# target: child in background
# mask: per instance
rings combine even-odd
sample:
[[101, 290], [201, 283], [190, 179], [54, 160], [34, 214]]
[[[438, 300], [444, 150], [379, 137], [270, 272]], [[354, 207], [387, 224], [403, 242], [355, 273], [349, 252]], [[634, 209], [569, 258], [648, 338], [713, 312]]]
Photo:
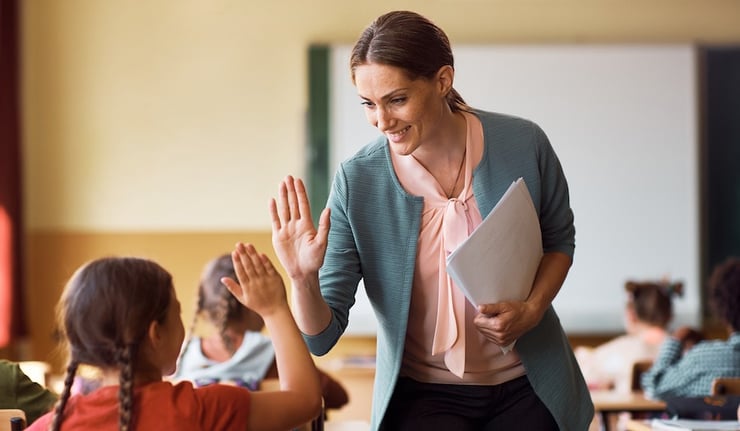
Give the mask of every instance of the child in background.
[[594, 348], [590, 348], [581, 346], [575, 349], [575, 354], [590, 389], [611, 389], [621, 392], [628, 392], [632, 390], [632, 375], [633, 365], [637, 362], [651, 361], [657, 356], [660, 345], [669, 334], [668, 326], [673, 316], [672, 298], [683, 293], [683, 283], [653, 282], [639, 282], [629, 281], [624, 285], [628, 298], [625, 308], [624, 319], [626, 333]]
[[[204, 268], [198, 290], [196, 310], [190, 332], [191, 336], [186, 340], [174, 380], [191, 380], [197, 387], [213, 383], [229, 383], [256, 389], [264, 378], [274, 378], [278, 377], [275, 359], [275, 353], [271, 339], [263, 334], [264, 323], [261, 317], [254, 311], [241, 305], [220, 281], [224, 277], [235, 278], [234, 266], [230, 255], [226, 254], [209, 261]], [[345, 405], [348, 401], [348, 394], [342, 385], [326, 373], [319, 371], [325, 408], [336, 409]], [[202, 337], [192, 335], [201, 318], [214, 330]]]
[[34, 422], [38, 417], [48, 412], [53, 406], [57, 399], [57, 395], [32, 380], [23, 372], [18, 363], [10, 361], [4, 359], [0, 359], [0, 409], [20, 409], [25, 412], [27, 425]]
[[666, 338], [652, 367], [642, 375], [641, 382], [643, 388], [648, 396], [664, 400], [675, 397], [699, 397], [710, 395], [712, 380], [718, 377], [740, 377], [740, 257], [730, 257], [715, 267], [709, 279], [710, 298], [718, 317], [726, 324], [729, 336], [726, 340], [711, 340], [701, 341], [687, 349], [687, 341], [691, 343], [691, 331], [684, 328], [678, 328], [671, 336]]
[[[321, 410], [321, 397], [318, 373], [289, 309], [283, 280], [266, 256], [257, 252], [252, 245], [238, 244], [232, 255], [238, 280], [222, 279], [230, 291], [245, 305], [259, 313], [273, 336], [278, 368], [280, 372], [280, 390], [273, 392], [251, 392], [243, 388], [223, 385], [195, 388], [188, 382], [173, 384], [162, 377], [174, 373], [185, 331], [180, 316], [180, 308], [170, 274], [153, 261], [131, 257], [114, 257], [95, 260], [79, 268], [66, 287], [59, 304], [60, 323], [69, 346], [69, 360], [64, 389], [55, 409], [32, 424], [30, 430], [90, 429], [103, 430], [161, 429], [166, 430], [225, 430], [229, 429], [284, 430], [306, 423], [318, 416]], [[77, 369], [82, 363], [102, 368], [112, 382], [86, 395], [69, 396]]]

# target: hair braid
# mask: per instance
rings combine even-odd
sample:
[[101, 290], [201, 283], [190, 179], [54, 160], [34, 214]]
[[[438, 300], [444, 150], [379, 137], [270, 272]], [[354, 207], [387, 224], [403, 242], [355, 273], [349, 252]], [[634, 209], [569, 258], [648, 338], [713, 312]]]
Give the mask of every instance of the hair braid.
[[133, 397], [134, 399], [133, 386], [134, 381], [133, 374], [133, 363], [132, 359], [134, 351], [134, 344], [129, 344], [124, 347], [119, 349], [116, 353], [116, 360], [120, 367], [119, 402], [119, 411], [120, 415], [119, 422], [119, 429], [122, 431], [127, 431], [131, 430], [133, 411]]
[[51, 431], [59, 431], [63, 417], [64, 410], [69, 399], [70, 398], [71, 390], [79, 364], [76, 360], [71, 360], [67, 368], [64, 383], [64, 387], [57, 403], [55, 407], [54, 416], [52, 420], [51, 427]]
[[231, 303], [233, 297], [228, 289], [222, 289], [220, 292], [220, 297], [218, 303], [218, 307], [220, 310], [218, 314], [219, 318], [216, 322], [221, 338], [226, 348], [230, 354], [234, 354], [235, 350], [234, 345], [234, 340], [232, 336], [228, 334], [229, 323], [232, 317], [232, 309], [234, 308]]

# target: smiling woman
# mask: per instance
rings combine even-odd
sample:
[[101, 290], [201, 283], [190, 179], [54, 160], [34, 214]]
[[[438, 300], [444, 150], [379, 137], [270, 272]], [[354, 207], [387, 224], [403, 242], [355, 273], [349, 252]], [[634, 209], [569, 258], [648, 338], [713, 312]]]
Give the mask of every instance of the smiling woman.
[[[449, 39], [441, 29], [421, 15], [408, 11], [395, 11], [379, 16], [362, 32], [343, 67], [355, 87], [354, 109], [375, 130], [373, 139], [361, 140], [365, 126], [348, 127], [347, 141], [359, 147], [336, 167], [326, 209], [319, 211], [318, 228], [313, 226], [306, 188], [301, 179], [286, 176], [272, 205], [273, 245], [293, 284], [292, 295], [297, 321], [313, 353], [321, 356], [332, 349], [355, 316], [355, 296], [361, 283], [378, 321], [377, 365], [371, 423], [373, 429], [412, 429], [434, 427], [477, 429], [515, 426], [536, 429], [581, 429], [591, 421], [593, 412], [588, 392], [551, 304], [568, 272], [573, 250], [573, 221], [563, 169], [544, 131], [531, 120], [471, 107], [457, 91], [456, 71]], [[446, 257], [476, 229], [514, 179], [524, 177], [538, 214], [544, 253], [529, 296], [525, 301], [505, 301], [473, 307], [445, 273]], [[515, 406], [494, 394], [515, 393], [521, 402]], [[438, 409], [431, 394], [439, 391], [447, 409]], [[503, 356], [500, 347], [517, 340], [515, 349]], [[404, 402], [414, 398], [412, 407]]]

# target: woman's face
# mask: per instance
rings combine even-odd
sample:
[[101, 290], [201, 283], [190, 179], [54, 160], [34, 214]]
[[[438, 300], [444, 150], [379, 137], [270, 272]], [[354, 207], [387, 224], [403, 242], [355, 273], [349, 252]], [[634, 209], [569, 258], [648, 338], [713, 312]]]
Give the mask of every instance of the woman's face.
[[451, 87], [452, 82], [452, 68], [442, 68], [433, 79], [419, 78], [411, 81], [403, 69], [392, 66], [374, 63], [369, 63], [356, 67], [354, 76], [356, 88], [364, 106], [366, 116], [370, 124], [377, 128], [387, 137], [392, 151], [402, 155], [410, 155], [421, 145], [434, 137], [436, 131], [442, 122], [442, 116], [449, 111], [445, 96]]

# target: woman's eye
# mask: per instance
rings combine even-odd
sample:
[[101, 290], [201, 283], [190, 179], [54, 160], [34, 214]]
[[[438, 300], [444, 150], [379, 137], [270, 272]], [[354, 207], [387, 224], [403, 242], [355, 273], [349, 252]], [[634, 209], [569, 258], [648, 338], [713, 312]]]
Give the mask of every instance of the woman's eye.
[[375, 105], [372, 102], [368, 101], [361, 101], [361, 105], [363, 105], [365, 107], [372, 107]]
[[399, 97], [391, 100], [391, 103], [396, 104], [401, 104], [405, 102], [406, 101], [406, 97]]

